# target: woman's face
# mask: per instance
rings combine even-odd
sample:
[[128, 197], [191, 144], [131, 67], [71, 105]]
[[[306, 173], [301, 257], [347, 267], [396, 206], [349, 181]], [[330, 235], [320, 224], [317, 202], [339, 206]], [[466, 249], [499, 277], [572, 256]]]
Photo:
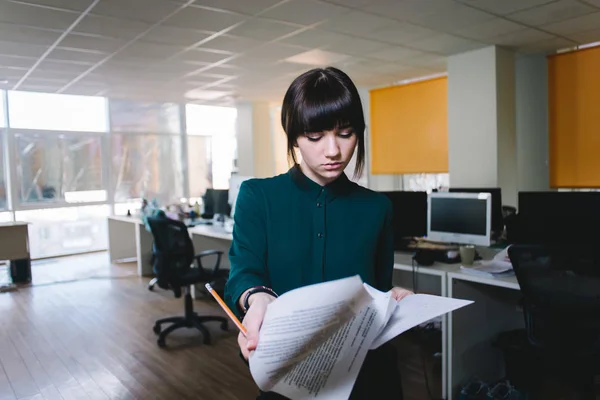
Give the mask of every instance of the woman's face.
[[351, 159], [357, 144], [357, 138], [351, 128], [309, 133], [298, 137], [297, 143], [302, 159], [301, 168], [304, 174], [311, 179], [321, 185], [325, 185], [333, 181], [341, 175]]

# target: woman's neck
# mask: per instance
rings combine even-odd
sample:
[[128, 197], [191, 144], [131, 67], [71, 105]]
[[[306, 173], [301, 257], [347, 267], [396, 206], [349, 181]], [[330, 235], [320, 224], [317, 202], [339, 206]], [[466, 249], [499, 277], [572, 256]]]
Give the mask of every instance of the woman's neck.
[[314, 182], [321, 186], [325, 186], [330, 183], [336, 180], [339, 176], [334, 178], [328, 179], [321, 176], [317, 174], [311, 169], [303, 162], [302, 161], [299, 165], [300, 169], [305, 176]]

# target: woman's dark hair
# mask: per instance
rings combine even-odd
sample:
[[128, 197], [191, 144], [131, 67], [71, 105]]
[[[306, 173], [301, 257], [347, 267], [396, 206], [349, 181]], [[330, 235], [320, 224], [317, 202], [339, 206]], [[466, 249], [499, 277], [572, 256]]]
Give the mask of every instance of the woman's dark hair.
[[337, 129], [352, 128], [357, 138], [357, 146], [356, 163], [354, 173], [355, 177], [360, 176], [364, 167], [365, 159], [365, 146], [364, 139], [365, 123], [361, 100], [356, 87], [348, 75], [335, 67], [329, 67], [309, 70], [296, 78], [291, 84], [286, 93], [283, 100], [281, 115], [282, 126], [287, 136], [287, 143], [288, 155], [296, 165], [295, 149], [298, 137], [307, 133], [324, 131]]

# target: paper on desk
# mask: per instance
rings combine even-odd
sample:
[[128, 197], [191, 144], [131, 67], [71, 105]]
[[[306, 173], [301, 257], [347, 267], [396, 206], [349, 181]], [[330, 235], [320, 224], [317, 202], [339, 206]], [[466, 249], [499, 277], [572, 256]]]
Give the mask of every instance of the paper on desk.
[[376, 349], [386, 342], [412, 328], [432, 319], [463, 307], [474, 302], [471, 301], [424, 294], [415, 294], [406, 297], [398, 302], [395, 310], [384, 329], [371, 345], [371, 349]]

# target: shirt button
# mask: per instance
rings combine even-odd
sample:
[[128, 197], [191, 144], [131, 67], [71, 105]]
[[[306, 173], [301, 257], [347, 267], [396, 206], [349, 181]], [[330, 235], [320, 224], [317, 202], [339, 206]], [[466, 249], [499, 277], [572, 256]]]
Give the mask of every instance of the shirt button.
[[321, 208], [322, 204], [319, 202], [317, 202], [316, 205], [318, 208]]
[[318, 238], [322, 238], [323, 236], [323, 234], [319, 232], [317, 235]]

